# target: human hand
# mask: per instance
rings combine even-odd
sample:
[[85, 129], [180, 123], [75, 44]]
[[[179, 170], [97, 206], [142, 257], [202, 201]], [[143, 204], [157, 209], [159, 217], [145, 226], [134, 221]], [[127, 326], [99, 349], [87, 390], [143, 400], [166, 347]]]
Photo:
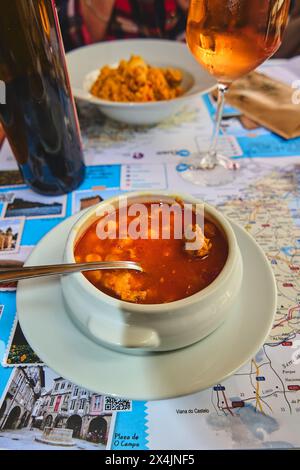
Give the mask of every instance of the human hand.
[[93, 40], [96, 41], [102, 40], [104, 36], [112, 14], [115, 3], [115, 0], [106, 0], [104, 3], [103, 0], [80, 0], [81, 8], [82, 13], [84, 22], [91, 35]]
[[176, 0], [178, 5], [183, 11], [187, 11], [189, 6], [190, 0]]

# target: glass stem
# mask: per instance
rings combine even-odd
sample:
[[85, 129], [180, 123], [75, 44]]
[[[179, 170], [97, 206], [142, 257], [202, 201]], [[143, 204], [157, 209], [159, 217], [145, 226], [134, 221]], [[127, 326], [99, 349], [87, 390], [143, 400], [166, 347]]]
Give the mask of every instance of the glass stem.
[[219, 134], [222, 120], [225, 100], [225, 94], [229, 86], [219, 83], [218, 86], [218, 101], [214, 129], [213, 134], [210, 146], [208, 151], [208, 155], [206, 159], [209, 166], [214, 167], [217, 163], [217, 147], [219, 138]]

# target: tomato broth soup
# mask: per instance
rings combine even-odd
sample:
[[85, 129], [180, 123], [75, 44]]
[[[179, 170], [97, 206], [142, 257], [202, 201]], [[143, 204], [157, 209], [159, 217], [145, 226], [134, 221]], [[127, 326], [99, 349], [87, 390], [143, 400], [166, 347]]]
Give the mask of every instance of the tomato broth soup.
[[[153, 233], [153, 216], [150, 209], [151, 204], [146, 204], [148, 216], [147, 221], [148, 238], [133, 239], [129, 236], [120, 238], [120, 215], [120, 211], [116, 210], [114, 218], [107, 223], [108, 230], [114, 229], [114, 235], [104, 239], [99, 238], [97, 229], [100, 218], [89, 227], [77, 242], [74, 251], [76, 262], [109, 261], [134, 261], [140, 263], [145, 272], [138, 272], [131, 270], [121, 270], [93, 271], [82, 274], [97, 288], [110, 296], [129, 302], [143, 304], [160, 304], [172, 302], [188, 297], [204, 289], [215, 280], [222, 270], [228, 257], [228, 244], [226, 238], [216, 224], [204, 217], [204, 235], [202, 231], [203, 243], [200, 250], [188, 250], [185, 238], [177, 239], [175, 235], [175, 215], [170, 212], [169, 223], [170, 235], [168, 239], [162, 236], [162, 224], [158, 223], [159, 233]], [[196, 224], [196, 217], [194, 212], [192, 216], [193, 230], [201, 230]], [[126, 216], [127, 228], [136, 217]]]

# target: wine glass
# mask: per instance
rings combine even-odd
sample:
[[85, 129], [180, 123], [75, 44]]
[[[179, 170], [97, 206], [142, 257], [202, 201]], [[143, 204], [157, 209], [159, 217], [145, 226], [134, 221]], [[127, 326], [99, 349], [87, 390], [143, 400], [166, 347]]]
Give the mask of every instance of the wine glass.
[[232, 82], [253, 70], [274, 54], [281, 44], [284, 30], [287, 23], [290, 4], [290, 0], [191, 0], [189, 10], [187, 24], [187, 43], [192, 53], [199, 63], [205, 67], [218, 81], [218, 101], [214, 131], [209, 149], [204, 153], [186, 159], [184, 167], [187, 169], [181, 173], [183, 178], [195, 184], [204, 185], [216, 185], [223, 184], [233, 179], [235, 170], [239, 169], [239, 164], [233, 160], [219, 153], [218, 142], [226, 92]]

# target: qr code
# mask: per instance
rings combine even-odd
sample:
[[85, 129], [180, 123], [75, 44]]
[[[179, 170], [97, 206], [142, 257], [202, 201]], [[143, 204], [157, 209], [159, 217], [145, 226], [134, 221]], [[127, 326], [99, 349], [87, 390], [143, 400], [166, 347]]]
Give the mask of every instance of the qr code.
[[119, 399], [112, 397], [104, 397], [104, 410], [107, 411], [132, 411], [132, 402], [129, 400], [123, 399]]

